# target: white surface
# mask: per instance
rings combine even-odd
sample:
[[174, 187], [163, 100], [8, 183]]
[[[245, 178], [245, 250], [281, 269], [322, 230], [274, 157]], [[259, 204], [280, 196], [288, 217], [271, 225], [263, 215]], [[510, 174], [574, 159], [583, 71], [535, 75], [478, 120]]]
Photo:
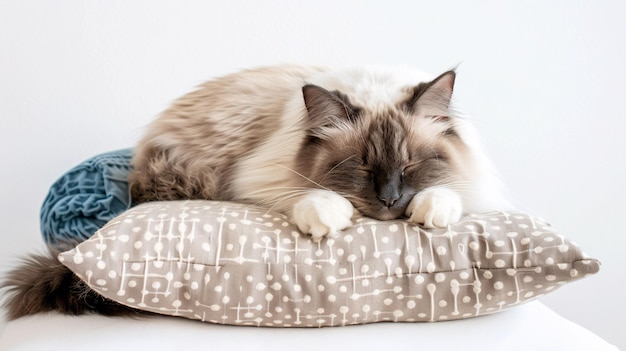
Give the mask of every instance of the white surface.
[[58, 350], [75, 351], [176, 350], [190, 350], [207, 348], [213, 350], [313, 350], [385, 350], [392, 348], [435, 350], [506, 350], [511, 351], [574, 350], [613, 351], [618, 349], [576, 324], [561, 317], [539, 302], [532, 302], [495, 315], [459, 321], [432, 323], [383, 323], [357, 326], [314, 329], [278, 329], [213, 325], [170, 317], [159, 317], [143, 320], [134, 320], [93, 316], [71, 317], [54, 314], [31, 317], [9, 323], [0, 342], [0, 350], [7, 351]]
[[277, 1], [164, 1], [4, 0], [0, 2], [0, 159], [3, 165], [0, 174], [0, 269], [6, 269], [14, 257], [41, 246], [38, 224], [39, 207], [51, 183], [72, 166], [98, 153], [134, 145], [143, 127], [172, 100], [208, 78], [242, 68], [278, 62], [304, 62], [345, 65], [355, 63], [409, 64], [436, 73], [460, 63], [456, 92], [460, 104], [476, 122], [490, 153], [521, 208], [546, 218], [558, 229], [604, 263], [599, 274], [565, 287], [543, 298], [541, 302], [626, 350], [626, 301], [619, 283], [626, 268], [623, 254], [626, 241], [621, 222], [626, 206], [626, 164], [623, 153], [626, 148], [626, 119], [623, 106], [626, 96], [625, 2], [621, 1], [537, 1], [513, 2], [491, 1]]

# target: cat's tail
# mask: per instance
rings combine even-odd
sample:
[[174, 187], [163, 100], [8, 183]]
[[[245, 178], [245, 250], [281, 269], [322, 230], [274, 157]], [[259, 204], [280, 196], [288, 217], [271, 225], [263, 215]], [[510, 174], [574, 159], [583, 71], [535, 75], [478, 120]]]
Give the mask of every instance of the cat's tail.
[[5, 291], [4, 302], [7, 320], [13, 320], [25, 316], [39, 313], [55, 311], [65, 314], [74, 315], [89, 313], [97, 313], [110, 316], [137, 316], [145, 313], [117, 303], [103, 297], [93, 290], [68, 268], [59, 262], [54, 251], [47, 254], [39, 254], [31, 255], [21, 261], [18, 267], [7, 273], [0, 286], [0, 290]]

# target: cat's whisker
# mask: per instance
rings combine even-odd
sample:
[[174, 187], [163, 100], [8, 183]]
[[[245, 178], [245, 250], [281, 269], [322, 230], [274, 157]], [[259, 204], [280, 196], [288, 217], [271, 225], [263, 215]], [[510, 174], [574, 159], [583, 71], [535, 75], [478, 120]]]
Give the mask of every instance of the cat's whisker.
[[265, 198], [254, 203], [254, 205], [262, 207], [266, 209], [269, 213], [277, 206], [284, 202], [297, 197], [306, 195], [312, 188], [300, 187], [277, 187], [276, 189], [294, 189], [266, 196]]
[[356, 156], [357, 155], [351, 155], [340, 162], [329, 170], [321, 179], [319, 183], [322, 184], [326, 177], [332, 173], [333, 171], [344, 163]]
[[301, 192], [303, 193], [295, 193], [285, 196], [278, 201], [277, 201], [271, 206], [267, 209], [267, 212], [272, 212], [273, 209], [277, 206], [284, 202], [289, 200], [306, 194], [306, 192]]
[[313, 184], [322, 189], [329, 190], [331, 189], [329, 189], [309, 178], [297, 171], [287, 166], [275, 163], [271, 163], [271, 165], [277, 166], [287, 170], [295, 174], [305, 180]]
[[447, 187], [457, 189], [462, 188], [469, 187], [473, 186], [471, 184], [458, 182], [446, 182], [444, 183], [438, 183], [437, 186], [443, 187]]
[[457, 177], [452, 175], [450, 176], [444, 177], [436, 180], [434, 184], [430, 185], [433, 187], [447, 187], [454, 188], [468, 186], [476, 186], [471, 182], [466, 180], [460, 179]]
[[[250, 205], [254, 206], [258, 206], [266, 209], [266, 213], [272, 212], [275, 207], [280, 205], [280, 204], [298, 197], [306, 195], [313, 188], [301, 187], [276, 187], [267, 189], [294, 189], [278, 193], [268, 196], [264, 199], [258, 201]], [[361, 199], [358, 197], [347, 193], [334, 191], [339, 195], [343, 197], [352, 202], [359, 202]]]
[[286, 186], [284, 187], [270, 187], [261, 189], [254, 191], [248, 193], [247, 196], [248, 197], [258, 194], [260, 194], [271, 191], [276, 190], [289, 189], [296, 190], [300, 190], [304, 191], [312, 189], [308, 187], [290, 187]]
[[464, 181], [447, 181], [443, 180], [445, 181], [440, 181], [436, 183], [436, 186], [440, 186], [449, 188], [453, 190], [467, 192], [475, 193], [479, 193], [481, 190], [474, 184], [470, 182]]
[[283, 197], [287, 195], [291, 195], [306, 194], [307, 190], [310, 190], [305, 188], [301, 190], [294, 190], [281, 192], [266, 196], [262, 199], [256, 202], [257, 203], [274, 203], [276, 198], [277, 199], [278, 199]]

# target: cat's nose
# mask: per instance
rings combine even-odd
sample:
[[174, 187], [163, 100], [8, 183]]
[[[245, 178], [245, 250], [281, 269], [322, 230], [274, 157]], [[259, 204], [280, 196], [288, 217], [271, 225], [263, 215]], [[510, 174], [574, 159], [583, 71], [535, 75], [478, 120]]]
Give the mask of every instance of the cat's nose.
[[378, 177], [377, 182], [377, 196], [378, 200], [382, 202], [387, 208], [392, 208], [401, 197], [402, 192], [401, 188], [402, 180], [401, 172], [389, 172]]
[[395, 192], [391, 194], [380, 195], [379, 194], [378, 199], [385, 204], [385, 206], [389, 208], [395, 205], [395, 203], [399, 200], [400, 196], [397, 192]]
[[388, 208], [394, 206], [401, 196], [401, 192], [399, 187], [400, 181], [399, 177], [390, 177], [380, 182], [381, 186], [378, 190], [377, 198]]

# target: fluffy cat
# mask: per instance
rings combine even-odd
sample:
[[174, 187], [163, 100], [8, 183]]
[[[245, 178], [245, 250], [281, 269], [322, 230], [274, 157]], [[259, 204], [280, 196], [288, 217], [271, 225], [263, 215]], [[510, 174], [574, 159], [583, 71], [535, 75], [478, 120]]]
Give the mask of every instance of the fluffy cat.
[[315, 240], [350, 226], [355, 209], [363, 215], [382, 220], [404, 217], [428, 227], [444, 227], [459, 220], [463, 212], [479, 211], [497, 207], [494, 185], [487, 163], [467, 122], [454, 115], [449, 107], [456, 75], [452, 70], [432, 79], [423, 73], [405, 68], [370, 68], [335, 70], [301, 66], [276, 66], [244, 71], [210, 81], [178, 100], [151, 125], [136, 149], [133, 172], [130, 177], [132, 197], [137, 202], [157, 200], [192, 199], [230, 200], [265, 206], [288, 215], [301, 231], [311, 234]]
[[[136, 148], [133, 171], [129, 178], [133, 201], [137, 203], [155, 200], [206, 199], [240, 201], [285, 213], [304, 232], [319, 240], [351, 225], [351, 219], [356, 213], [382, 220], [404, 217], [427, 227], [444, 227], [459, 220], [463, 213], [501, 208], [505, 204], [499, 195], [497, 182], [469, 124], [454, 114], [450, 106], [456, 74], [451, 70], [434, 78], [410, 69], [376, 68], [337, 70], [300, 66], [276, 66], [244, 71], [210, 81], [179, 99], [148, 127], [146, 134]], [[93, 312], [109, 315], [130, 315], [142, 313], [101, 297], [58, 261], [53, 255], [30, 256], [21, 266], [10, 272], [2, 285], [10, 293], [5, 302], [10, 319], [46, 311], [57, 311], [70, 314]]]

